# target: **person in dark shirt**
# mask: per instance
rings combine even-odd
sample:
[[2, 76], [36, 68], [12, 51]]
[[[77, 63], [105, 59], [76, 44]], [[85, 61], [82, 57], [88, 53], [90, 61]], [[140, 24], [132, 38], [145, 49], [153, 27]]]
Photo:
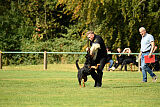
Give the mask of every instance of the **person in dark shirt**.
[[[125, 56], [121, 54], [117, 54], [116, 62], [115, 63], [114, 67], [111, 68], [111, 70], [116, 70], [114, 69], [118, 68], [119, 65], [123, 63], [124, 57]], [[117, 52], [120, 53], [122, 53], [120, 48], [117, 48]]]
[[128, 54], [129, 55], [125, 56], [125, 58], [122, 63], [121, 68], [122, 71], [124, 65], [125, 67], [125, 71], [127, 71], [127, 64], [133, 63], [134, 64], [138, 67], [138, 62], [136, 62], [136, 57], [130, 54], [129, 53], [132, 53], [130, 49], [131, 48], [125, 48], [123, 51], [123, 53], [128, 53]]
[[94, 57], [93, 58], [95, 65], [100, 64], [97, 69], [97, 74], [94, 69], [91, 69], [91, 75], [94, 80], [95, 80], [95, 84], [94, 87], [101, 87], [102, 85], [102, 79], [103, 73], [102, 71], [106, 63], [107, 57], [106, 47], [102, 38], [103, 37], [101, 37], [98, 35], [94, 34], [94, 32], [92, 31], [88, 31], [87, 34], [87, 36], [89, 40], [91, 48], [89, 49], [90, 51], [90, 55]]

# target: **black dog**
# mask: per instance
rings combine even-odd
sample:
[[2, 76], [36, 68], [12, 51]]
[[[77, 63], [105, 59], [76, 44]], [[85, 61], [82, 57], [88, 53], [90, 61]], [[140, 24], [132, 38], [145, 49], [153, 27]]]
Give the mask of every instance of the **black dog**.
[[78, 64], [78, 60], [76, 60], [76, 66], [78, 70], [77, 79], [78, 77], [79, 84], [81, 88], [81, 82], [83, 78], [83, 88], [84, 86], [85, 88], [85, 83], [84, 82], [88, 81], [87, 80], [87, 76], [90, 75], [91, 70], [92, 69], [90, 68], [95, 69], [91, 67], [93, 66], [91, 65], [94, 65], [92, 58], [88, 52], [85, 57], [86, 59], [86, 60], [83, 67], [81, 69]]

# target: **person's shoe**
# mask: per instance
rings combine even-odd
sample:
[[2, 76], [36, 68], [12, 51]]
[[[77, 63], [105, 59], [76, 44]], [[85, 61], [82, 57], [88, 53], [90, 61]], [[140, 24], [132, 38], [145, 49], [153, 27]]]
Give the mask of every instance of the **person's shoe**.
[[143, 81], [140, 83], [146, 83], [148, 81]]
[[101, 83], [98, 83], [98, 81], [94, 87], [101, 87]]
[[155, 75], [152, 79], [153, 82], [156, 82], [158, 77], [156, 76]]
[[111, 67], [113, 68], [109, 68], [114, 71], [115, 69], [115, 67]]
[[95, 80], [94, 88], [95, 86], [96, 88], [97, 83]]
[[101, 88], [101, 86], [96, 86], [97, 88]]

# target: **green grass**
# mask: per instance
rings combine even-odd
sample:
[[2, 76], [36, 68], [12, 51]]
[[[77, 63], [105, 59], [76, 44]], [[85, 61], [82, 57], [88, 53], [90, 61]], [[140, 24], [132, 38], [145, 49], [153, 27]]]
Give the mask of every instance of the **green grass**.
[[[13, 66], [3, 67], [3, 70], [0, 71], [0, 107], [59, 107], [66, 106], [70, 107], [74, 106], [75, 107], [92, 107], [96, 106], [101, 107], [159, 107], [160, 103], [160, 79], [155, 83], [153, 83], [151, 78], [148, 74], [148, 83], [141, 83], [142, 76], [141, 72], [112, 72], [108, 72], [104, 71], [102, 88], [95, 88], [93, 79], [89, 76], [88, 80], [85, 87], [79, 88], [77, 78], [77, 70], [75, 69], [75, 65], [63, 65], [49, 65], [46, 71], [42, 70], [44, 65], [30, 66]], [[160, 77], [160, 72], [155, 72], [158, 77]]]

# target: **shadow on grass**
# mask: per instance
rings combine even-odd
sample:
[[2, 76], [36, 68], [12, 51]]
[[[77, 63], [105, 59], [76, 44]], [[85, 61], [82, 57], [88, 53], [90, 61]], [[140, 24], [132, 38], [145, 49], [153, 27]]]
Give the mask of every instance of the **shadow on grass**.
[[138, 86], [133, 86], [129, 85], [131, 86], [110, 86], [112, 87], [107, 86], [103, 86], [103, 88], [135, 88], [148, 87], [146, 86], [142, 86], [136, 85]]
[[[151, 82], [151, 84], [150, 84], [150, 82], [147, 83], [140, 83], [139, 85], [121, 85], [121, 86], [102, 86], [103, 88], [142, 88], [142, 87], [150, 87], [150, 86], [154, 85], [154, 86], [158, 86], [156, 84], [160, 84], [160, 82]], [[151, 85], [151, 84], [153, 84]], [[148, 85], [147, 85], [148, 84]]]
[[[140, 84], [145, 84], [145, 85], [127, 85], [127, 86], [115, 86], [115, 87], [114, 86], [109, 88], [141, 88], [141, 87], [150, 87], [151, 85], [148, 84], [148, 85], [146, 85], [147, 83], [140, 83]], [[151, 84], [160, 84], [160, 82], [156, 82], [154, 83], [153, 81]], [[155, 85], [156, 87], [157, 85]], [[149, 83], [149, 82], [148, 82]]]
[[127, 88], [140, 87], [147, 87], [145, 86], [117, 86], [115, 87], [111, 87], [114, 88]]

